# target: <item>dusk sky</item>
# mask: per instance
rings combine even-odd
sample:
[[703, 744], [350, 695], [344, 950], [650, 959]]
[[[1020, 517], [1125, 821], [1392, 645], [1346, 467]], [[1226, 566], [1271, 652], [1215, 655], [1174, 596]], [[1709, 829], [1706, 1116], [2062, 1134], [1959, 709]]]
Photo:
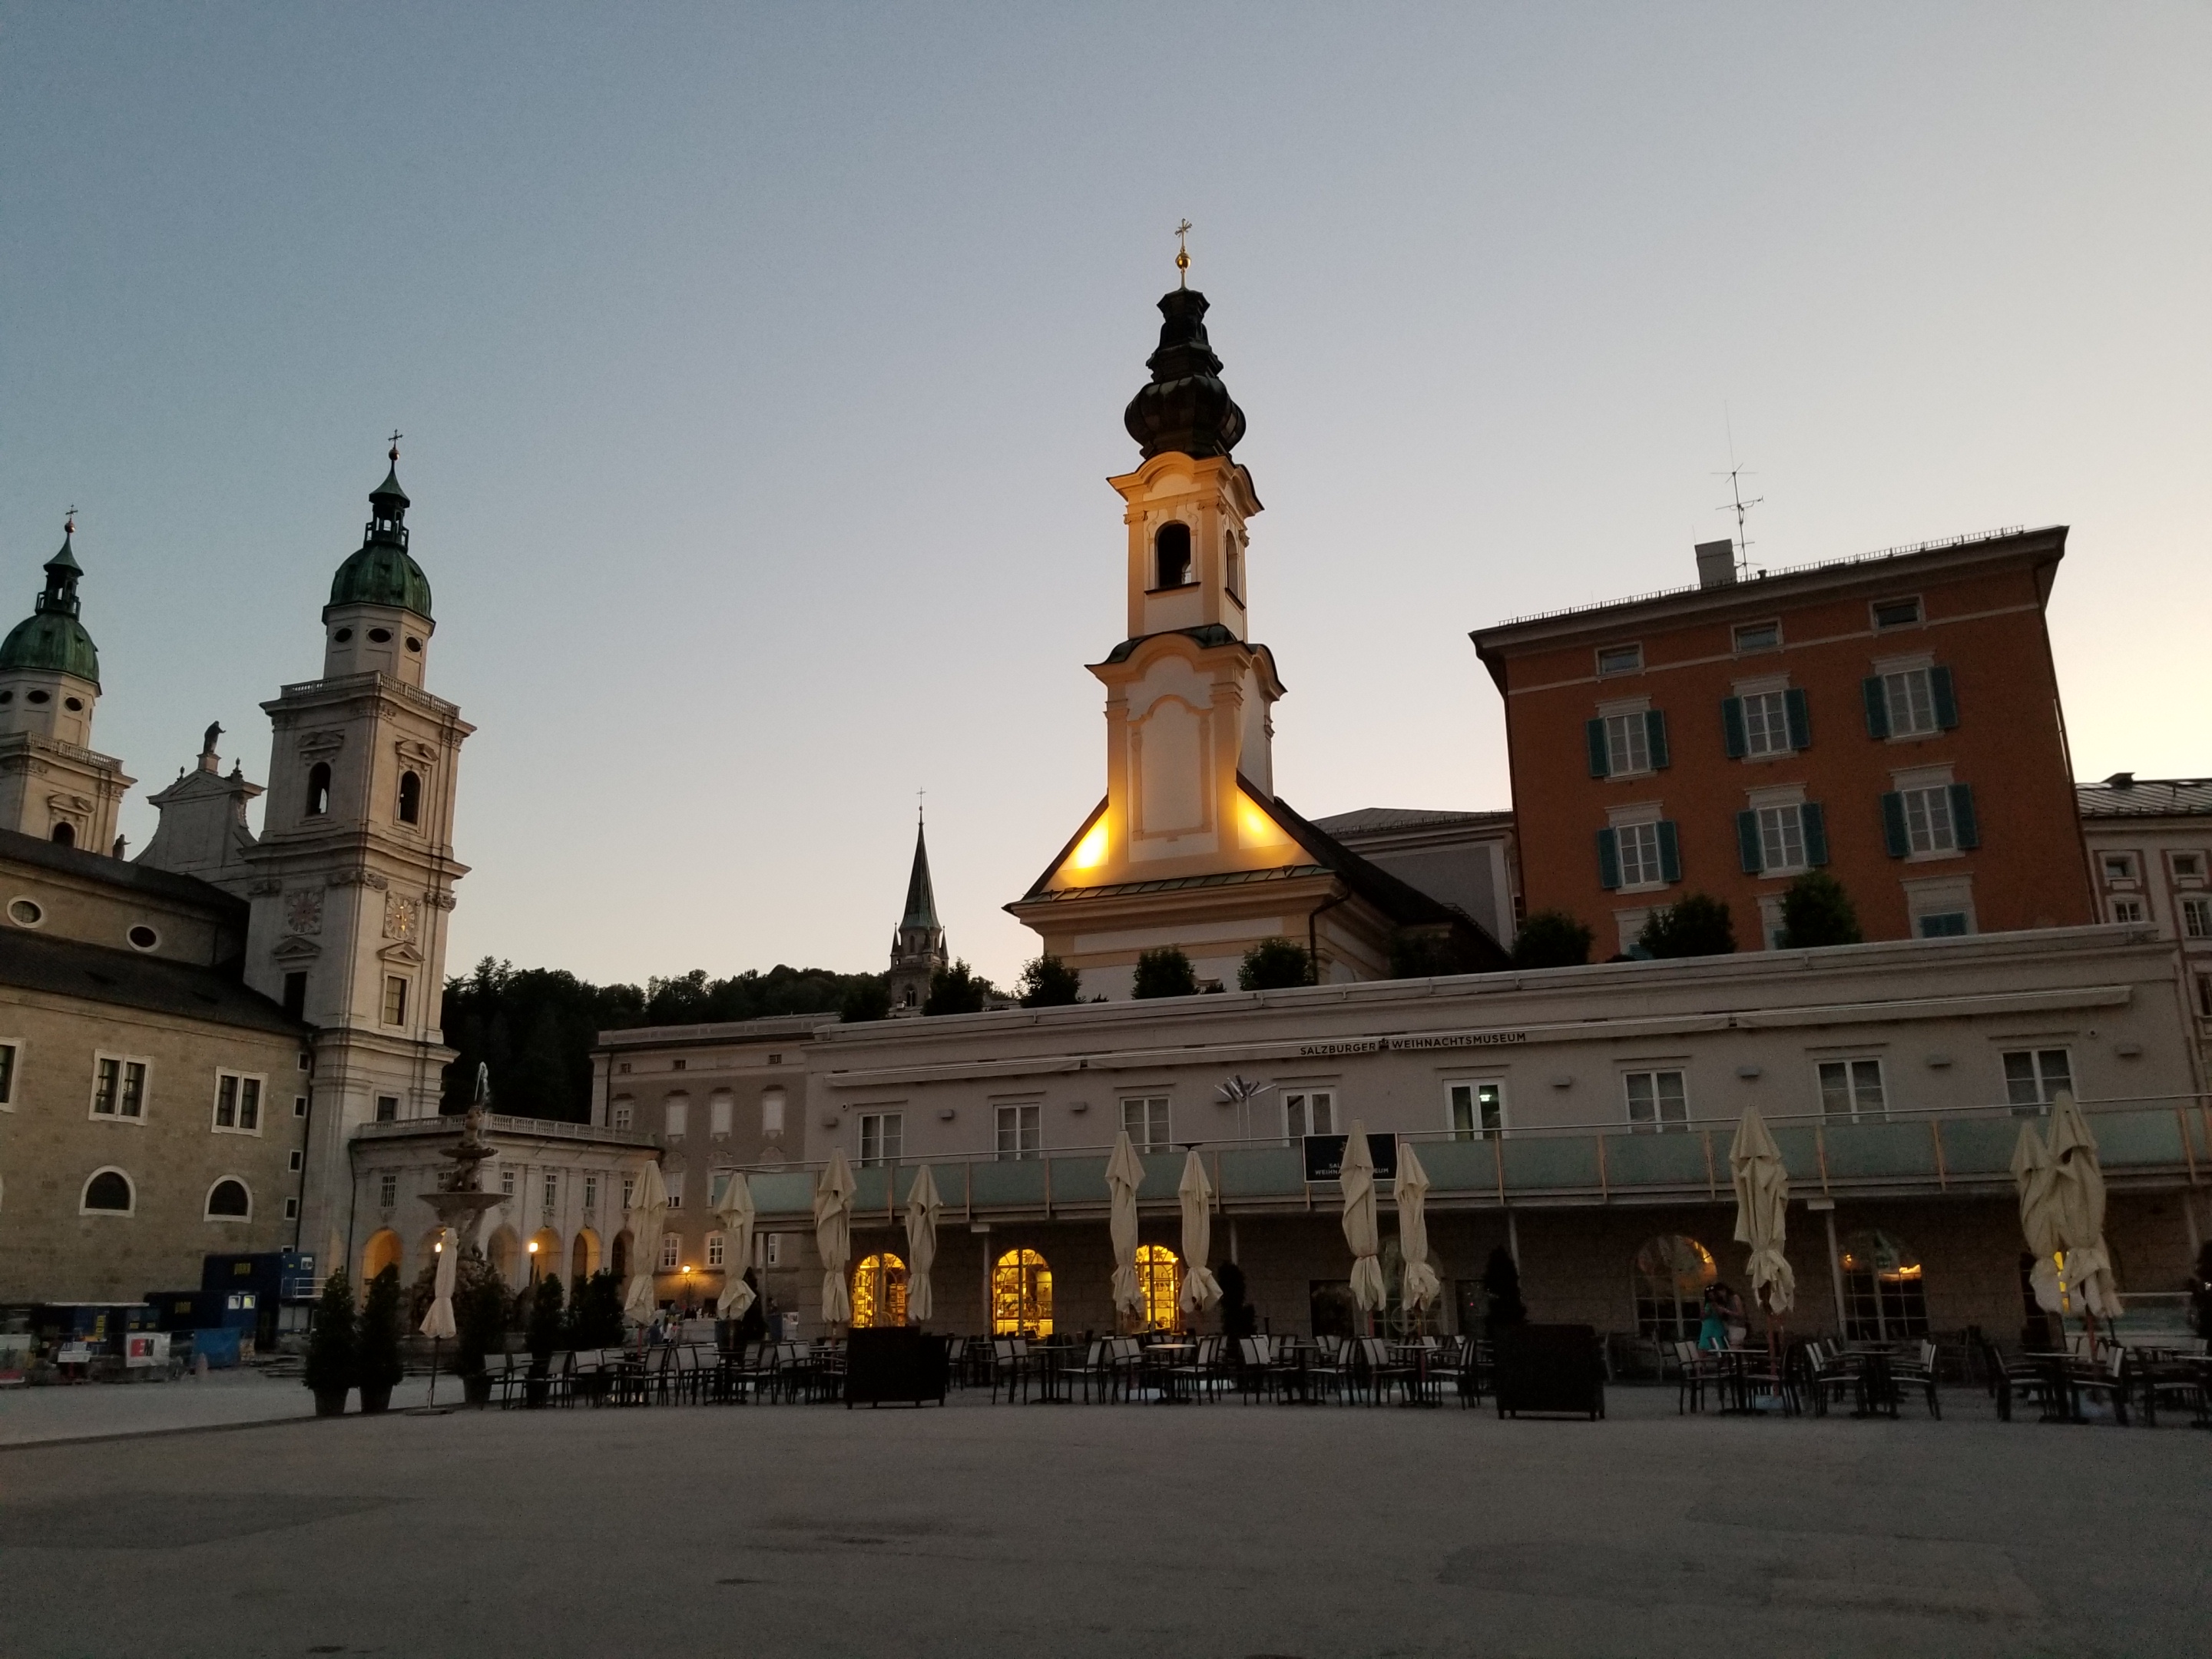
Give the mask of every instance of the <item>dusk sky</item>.
[[1276, 783], [1297, 811], [1509, 805], [1500, 706], [1466, 633], [1505, 617], [1691, 582], [1692, 543], [1725, 535], [1730, 448], [1750, 473], [1752, 563], [1771, 568], [2008, 525], [2073, 526], [2050, 611], [2077, 776], [2212, 775], [2203, 635], [2212, 595], [2212, 10], [2203, 5], [1770, 7], [3, 6], [0, 24], [0, 628], [28, 612], [70, 504], [104, 686], [94, 742], [140, 780], [122, 815], [134, 850], [211, 720], [253, 779], [268, 775], [267, 698], [321, 670], [319, 610], [399, 428], [415, 551], [436, 593], [428, 685], [479, 728], [462, 755], [452, 972], [486, 953], [602, 980], [791, 964], [884, 967], [925, 787], [939, 900], [953, 951], [1006, 983], [1034, 942], [1005, 914], [1103, 793], [1103, 690], [1085, 670], [1123, 637], [1122, 407], [1144, 378], [1182, 217], [1261, 500], [1249, 559], [1253, 617], [1290, 690], [1276, 711]]

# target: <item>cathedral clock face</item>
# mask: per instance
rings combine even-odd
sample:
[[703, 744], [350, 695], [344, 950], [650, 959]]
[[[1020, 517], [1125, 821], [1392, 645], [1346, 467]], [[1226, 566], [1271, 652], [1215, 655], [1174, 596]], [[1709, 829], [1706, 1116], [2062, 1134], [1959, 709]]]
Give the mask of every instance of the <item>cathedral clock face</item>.
[[295, 933], [310, 934], [320, 932], [323, 896], [319, 890], [302, 889], [288, 893], [285, 900], [288, 927]]
[[416, 908], [415, 902], [393, 895], [387, 895], [384, 932], [387, 938], [404, 941], [411, 939], [416, 929]]

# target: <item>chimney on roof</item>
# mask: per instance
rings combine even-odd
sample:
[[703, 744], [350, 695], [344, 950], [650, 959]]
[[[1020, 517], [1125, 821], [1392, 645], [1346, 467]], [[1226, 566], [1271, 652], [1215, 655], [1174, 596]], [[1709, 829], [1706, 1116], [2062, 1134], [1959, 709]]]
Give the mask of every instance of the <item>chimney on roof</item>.
[[2130, 771], [2121, 771], [2110, 775], [2106, 781], [2107, 787], [2120, 789], [2131, 789], [2135, 784], [2135, 775]]
[[1734, 585], [1737, 580], [1733, 542], [1728, 538], [1696, 544], [1694, 549], [1700, 588], [1711, 588]]

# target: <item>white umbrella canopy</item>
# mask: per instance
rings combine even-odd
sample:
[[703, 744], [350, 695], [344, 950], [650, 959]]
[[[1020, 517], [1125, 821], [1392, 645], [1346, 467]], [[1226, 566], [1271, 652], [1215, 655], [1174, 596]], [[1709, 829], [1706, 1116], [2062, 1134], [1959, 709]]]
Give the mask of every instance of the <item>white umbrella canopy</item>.
[[1116, 1309], [1140, 1316], [1145, 1310], [1145, 1297], [1136, 1273], [1139, 1229], [1137, 1193], [1145, 1176], [1144, 1168], [1125, 1127], [1118, 1137], [1105, 1174], [1110, 1198], [1109, 1230], [1115, 1266], [1112, 1278], [1112, 1298]]
[[2056, 1172], [2049, 1151], [2032, 1121], [2022, 1123], [2010, 1168], [2016, 1184], [2023, 1235], [2030, 1254], [2036, 1259], [2030, 1281], [2039, 1305], [2051, 1313], [2061, 1312], [2063, 1303], [2056, 1258], [2060, 1247]]
[[1431, 1182], [1410, 1142], [1399, 1142], [1399, 1166], [1395, 1185], [1402, 1261], [1402, 1302], [1407, 1310], [1418, 1312], [1432, 1304], [1440, 1293], [1440, 1279], [1430, 1261], [1425, 1221], [1425, 1199]]
[[632, 1237], [631, 1271], [625, 1291], [624, 1313], [641, 1325], [652, 1320], [654, 1309], [653, 1277], [659, 1255], [662, 1229], [667, 1206], [667, 1192], [657, 1160], [647, 1162], [637, 1177], [625, 1213], [625, 1226]]
[[2061, 1091], [2054, 1099], [2050, 1144], [2058, 1243], [2064, 1254], [2064, 1278], [2073, 1295], [2086, 1312], [2100, 1318], [2116, 1317], [2122, 1310], [2103, 1228], [2106, 1205], [2106, 1185], [2099, 1160], [2096, 1141], [2070, 1092]]
[[904, 1219], [908, 1252], [907, 1310], [908, 1322], [918, 1326], [926, 1323], [934, 1311], [931, 1273], [937, 1247], [937, 1229], [943, 1204], [929, 1165], [919, 1167], [911, 1188]]
[[731, 1172], [717, 1215], [725, 1234], [725, 1284], [717, 1302], [717, 1316], [725, 1319], [742, 1318], [755, 1301], [755, 1292], [743, 1277], [751, 1262], [757, 1210], [747, 1176], [742, 1170]]
[[1181, 1205], [1185, 1272], [1177, 1304], [1186, 1313], [1200, 1313], [1221, 1299], [1221, 1288], [1206, 1265], [1210, 1254], [1210, 1202], [1212, 1193], [1197, 1149], [1189, 1150], [1178, 1189]]
[[451, 1340], [456, 1336], [457, 1329], [453, 1297], [456, 1285], [459, 1250], [458, 1236], [452, 1228], [441, 1228], [433, 1301], [420, 1327], [421, 1334], [436, 1340]]
[[1351, 1288], [1357, 1307], [1371, 1314], [1387, 1304], [1387, 1287], [1378, 1260], [1380, 1247], [1373, 1159], [1361, 1121], [1352, 1121], [1341, 1162], [1340, 1179], [1344, 1204], [1342, 1227], [1354, 1259], [1351, 1276]]
[[824, 1322], [832, 1324], [849, 1322], [853, 1313], [844, 1273], [849, 1261], [851, 1203], [857, 1185], [842, 1148], [834, 1151], [817, 1183], [813, 1200], [818, 1252], [823, 1263], [823, 1297]]
[[1731, 1144], [1729, 1163], [1737, 1205], [1735, 1239], [1751, 1247], [1747, 1272], [1756, 1303], [1763, 1288], [1770, 1314], [1784, 1314], [1794, 1305], [1794, 1272], [1784, 1253], [1790, 1182], [1778, 1148], [1755, 1109], [1746, 1109]]

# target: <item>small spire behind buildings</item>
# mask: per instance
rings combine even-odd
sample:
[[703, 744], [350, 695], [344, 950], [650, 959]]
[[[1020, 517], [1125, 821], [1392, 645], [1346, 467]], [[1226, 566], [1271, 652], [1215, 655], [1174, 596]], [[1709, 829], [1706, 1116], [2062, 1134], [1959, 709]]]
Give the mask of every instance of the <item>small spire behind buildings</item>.
[[887, 981], [894, 1015], [919, 1012], [927, 997], [935, 972], [950, 965], [944, 930], [938, 915], [926, 844], [926, 831], [918, 791], [916, 843], [902, 915], [894, 939]]
[[926, 846], [926, 830], [918, 805], [917, 839], [903, 915], [900, 926], [902, 933], [911, 930], [941, 930], [934, 903], [933, 890]]

